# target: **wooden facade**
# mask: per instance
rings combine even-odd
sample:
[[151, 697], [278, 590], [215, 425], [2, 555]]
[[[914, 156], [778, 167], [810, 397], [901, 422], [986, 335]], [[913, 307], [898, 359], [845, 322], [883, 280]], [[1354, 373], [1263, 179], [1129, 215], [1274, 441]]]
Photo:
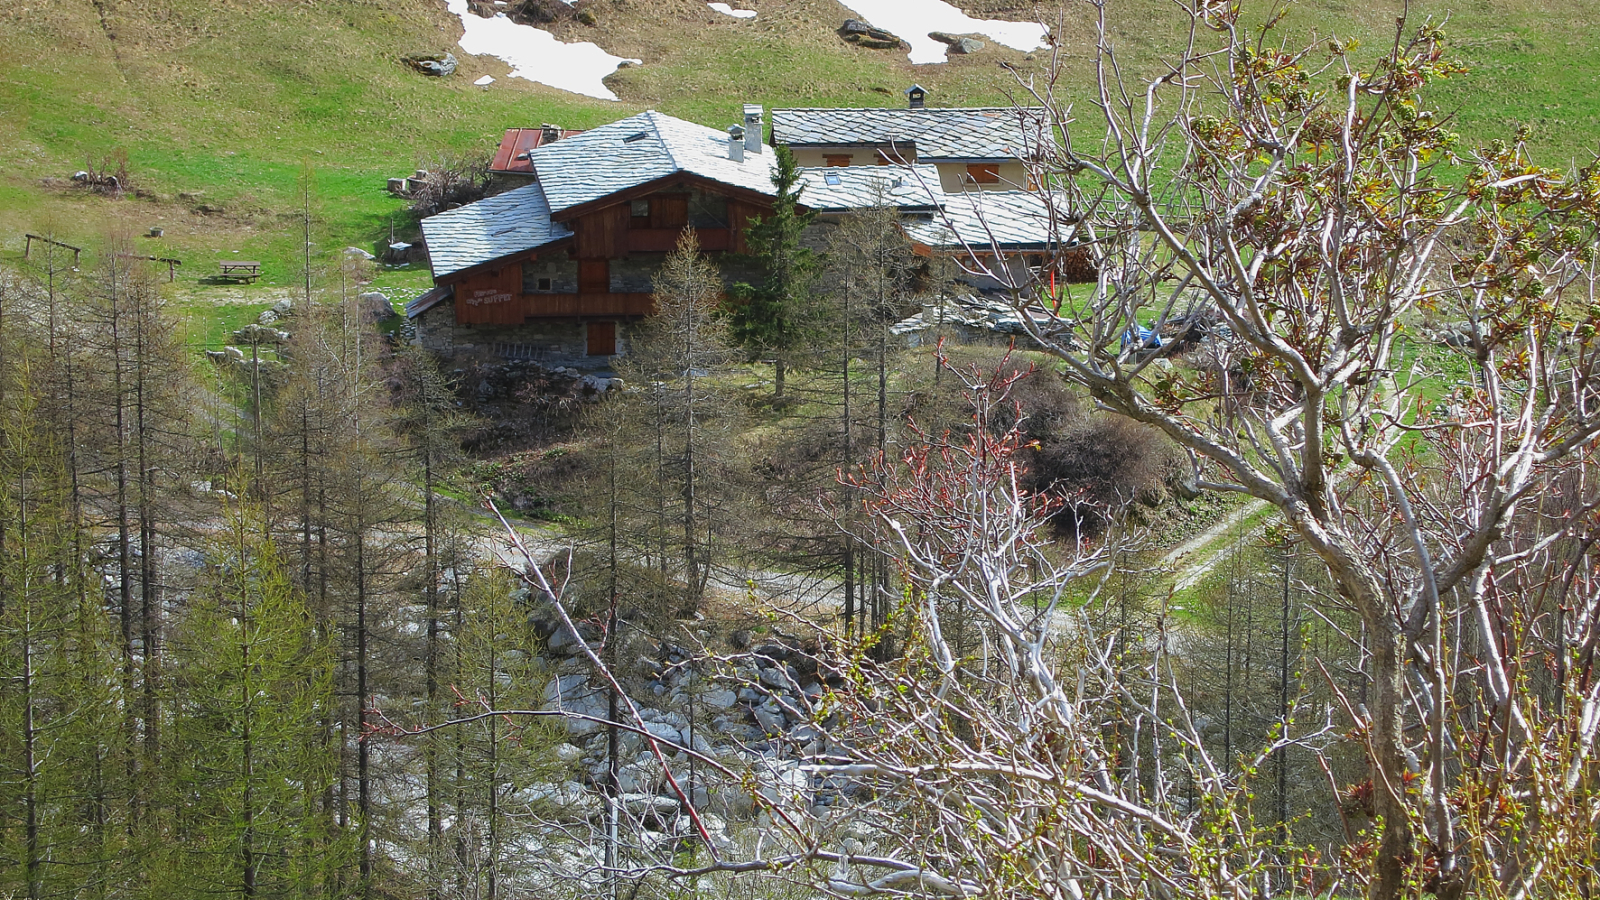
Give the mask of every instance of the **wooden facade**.
[[[692, 176], [653, 186], [650, 190], [622, 192], [586, 208], [577, 208], [565, 222], [574, 234], [570, 240], [502, 258], [440, 281], [454, 286], [456, 324], [519, 325], [541, 319], [626, 319], [647, 316], [654, 312], [653, 294], [638, 292], [613, 292], [612, 261], [625, 260], [633, 254], [662, 254], [672, 251], [692, 218], [690, 186], [701, 191], [701, 195], [725, 198], [725, 216], [719, 204], [718, 227], [695, 227], [701, 251], [746, 253], [745, 230], [753, 219], [769, 211], [771, 201]], [[574, 290], [530, 290], [524, 279], [523, 263], [557, 259], [576, 262]]]

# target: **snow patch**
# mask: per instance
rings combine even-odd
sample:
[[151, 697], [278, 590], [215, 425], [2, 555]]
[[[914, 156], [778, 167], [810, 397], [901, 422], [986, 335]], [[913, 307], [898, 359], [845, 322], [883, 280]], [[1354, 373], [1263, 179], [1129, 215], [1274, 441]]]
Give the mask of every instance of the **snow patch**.
[[709, 2], [708, 5], [713, 10], [723, 14], [743, 19], [754, 19], [757, 14], [755, 10], [735, 9], [725, 2]]
[[1037, 23], [974, 19], [944, 0], [840, 0], [841, 4], [875, 26], [889, 31], [906, 40], [911, 46], [909, 61], [915, 64], [942, 63], [947, 61], [947, 46], [926, 36], [932, 31], [952, 34], [981, 34], [1000, 44], [1023, 51], [1045, 48], [1046, 28]]
[[461, 20], [464, 33], [458, 44], [468, 54], [495, 56], [511, 66], [510, 76], [601, 99], [618, 100], [617, 96], [603, 84], [603, 79], [625, 65], [640, 65], [643, 61], [611, 55], [591, 42], [564, 44], [547, 31], [513, 22], [502, 12], [491, 18], [484, 18], [469, 12], [467, 0], [446, 0], [447, 10]]
[[495, 80], [491, 75], [484, 75], [473, 82], [474, 85], [485, 86], [493, 83]]

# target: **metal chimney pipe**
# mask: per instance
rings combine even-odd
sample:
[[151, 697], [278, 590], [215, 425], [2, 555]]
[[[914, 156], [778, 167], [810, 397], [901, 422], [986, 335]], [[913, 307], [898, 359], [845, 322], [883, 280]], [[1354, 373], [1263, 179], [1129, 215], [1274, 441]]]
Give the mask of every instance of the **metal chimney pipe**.
[[744, 104], [743, 111], [744, 117], [743, 126], [745, 130], [745, 150], [759, 156], [762, 152], [762, 143], [763, 127], [762, 123], [763, 107], [759, 104]]
[[744, 161], [746, 130], [740, 125], [733, 125], [728, 128], [728, 158], [733, 161], [740, 162]]

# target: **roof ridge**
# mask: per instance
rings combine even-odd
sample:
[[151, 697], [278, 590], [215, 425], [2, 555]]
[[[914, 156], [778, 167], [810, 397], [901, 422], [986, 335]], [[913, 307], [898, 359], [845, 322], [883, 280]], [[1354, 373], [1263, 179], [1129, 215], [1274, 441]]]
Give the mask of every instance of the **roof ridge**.
[[647, 109], [642, 115], [648, 117], [652, 131], [656, 140], [660, 146], [674, 172], [683, 171], [684, 167], [675, 156], [671, 145], [662, 132], [660, 118], [674, 118], [653, 109]]

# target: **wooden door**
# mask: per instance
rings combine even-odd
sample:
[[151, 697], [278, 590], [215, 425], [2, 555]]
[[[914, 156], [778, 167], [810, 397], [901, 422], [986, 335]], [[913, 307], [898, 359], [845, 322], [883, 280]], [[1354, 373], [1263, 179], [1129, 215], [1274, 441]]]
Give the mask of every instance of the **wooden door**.
[[610, 356], [616, 354], [616, 323], [611, 321], [603, 322], [589, 322], [587, 326], [587, 356]]
[[579, 263], [578, 281], [580, 294], [610, 293], [609, 267], [608, 261], [603, 259], [581, 259]]

